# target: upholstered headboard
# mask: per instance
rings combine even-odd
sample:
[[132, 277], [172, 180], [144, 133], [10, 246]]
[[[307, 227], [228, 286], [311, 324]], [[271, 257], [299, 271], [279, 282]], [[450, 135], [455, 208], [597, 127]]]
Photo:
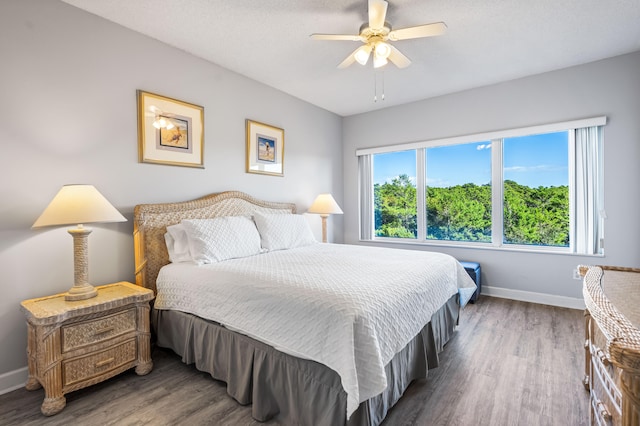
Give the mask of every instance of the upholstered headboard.
[[205, 196], [199, 199], [181, 202], [137, 205], [134, 210], [134, 248], [136, 283], [141, 286], [152, 289], [156, 293], [156, 281], [160, 268], [169, 263], [169, 259], [164, 237], [167, 226], [179, 223], [184, 219], [201, 219], [228, 216], [252, 216], [254, 212], [294, 214], [296, 210], [295, 204], [262, 201], [242, 192], [234, 191], [228, 191]]

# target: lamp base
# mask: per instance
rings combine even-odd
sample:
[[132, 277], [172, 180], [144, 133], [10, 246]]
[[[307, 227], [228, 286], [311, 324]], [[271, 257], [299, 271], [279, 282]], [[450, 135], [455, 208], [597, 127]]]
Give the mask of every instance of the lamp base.
[[97, 296], [97, 291], [92, 285], [88, 284], [81, 285], [74, 285], [65, 295], [65, 301], [75, 301], [89, 299]]
[[327, 222], [328, 214], [320, 214], [322, 222], [322, 241], [323, 243], [327, 243]]
[[85, 228], [80, 223], [77, 228], [67, 230], [73, 236], [74, 254], [74, 284], [65, 295], [65, 301], [71, 301], [84, 300], [97, 296], [97, 291], [92, 285], [88, 283], [88, 236], [93, 231], [89, 228]]

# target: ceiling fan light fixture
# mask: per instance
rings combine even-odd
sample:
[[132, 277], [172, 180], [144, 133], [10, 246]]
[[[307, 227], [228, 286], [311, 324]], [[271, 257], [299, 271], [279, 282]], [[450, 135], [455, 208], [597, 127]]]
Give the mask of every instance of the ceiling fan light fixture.
[[373, 62], [374, 68], [379, 68], [385, 66], [388, 62], [387, 58], [381, 57], [377, 56], [379, 55], [374, 55]]
[[390, 42], [443, 35], [447, 27], [444, 22], [438, 22], [407, 27], [393, 30], [391, 24], [386, 21], [388, 5], [387, 0], [368, 0], [368, 20], [361, 25], [358, 34], [325, 34], [317, 33], [311, 34], [311, 38], [318, 40], [351, 41], [362, 42], [364, 45], [356, 49], [338, 65], [339, 70], [346, 68], [357, 62], [362, 65], [366, 65], [372, 55], [374, 68], [380, 68], [390, 62], [400, 69], [408, 67], [412, 62]]
[[358, 49], [357, 50], [354, 55], [355, 60], [361, 65], [365, 65], [368, 61], [370, 55], [373, 48], [369, 43], [368, 45], [364, 45], [362, 46]]
[[388, 43], [381, 41], [380, 41], [376, 43], [375, 48], [375, 54], [376, 58], [387, 59], [389, 56], [391, 52], [391, 47]]

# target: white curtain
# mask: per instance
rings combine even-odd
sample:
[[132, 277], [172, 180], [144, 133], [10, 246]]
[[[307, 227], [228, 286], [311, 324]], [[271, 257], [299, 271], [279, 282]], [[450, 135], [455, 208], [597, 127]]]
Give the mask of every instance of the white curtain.
[[374, 206], [374, 198], [372, 176], [372, 155], [358, 155], [359, 181], [359, 205], [360, 227], [360, 240], [369, 240], [373, 239], [374, 229], [374, 214], [373, 210]]
[[603, 232], [604, 210], [603, 195], [602, 126], [595, 126], [591, 127], [575, 129], [575, 153], [576, 157], [575, 170], [575, 211], [576, 215], [574, 240], [576, 253], [583, 254], [598, 254], [602, 253], [604, 233]]

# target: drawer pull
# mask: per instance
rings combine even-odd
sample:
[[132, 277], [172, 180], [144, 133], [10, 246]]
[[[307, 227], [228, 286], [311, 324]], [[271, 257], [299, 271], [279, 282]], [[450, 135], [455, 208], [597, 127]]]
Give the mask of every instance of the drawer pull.
[[611, 415], [608, 410], [606, 406], [601, 401], [597, 401], [596, 405], [596, 409], [598, 413], [599, 418], [600, 418], [606, 421], [610, 421], [611, 419]]
[[115, 359], [116, 358], [112, 357], [98, 362], [95, 364], [95, 368], [99, 368], [107, 365], [112, 363]]
[[597, 349], [596, 354], [596, 355], [600, 360], [601, 362], [605, 367], [609, 365], [609, 361], [607, 357], [606, 357], [604, 353], [601, 349]]
[[116, 328], [114, 326], [110, 326], [96, 331], [95, 330], [94, 335], [101, 335], [112, 331]]

